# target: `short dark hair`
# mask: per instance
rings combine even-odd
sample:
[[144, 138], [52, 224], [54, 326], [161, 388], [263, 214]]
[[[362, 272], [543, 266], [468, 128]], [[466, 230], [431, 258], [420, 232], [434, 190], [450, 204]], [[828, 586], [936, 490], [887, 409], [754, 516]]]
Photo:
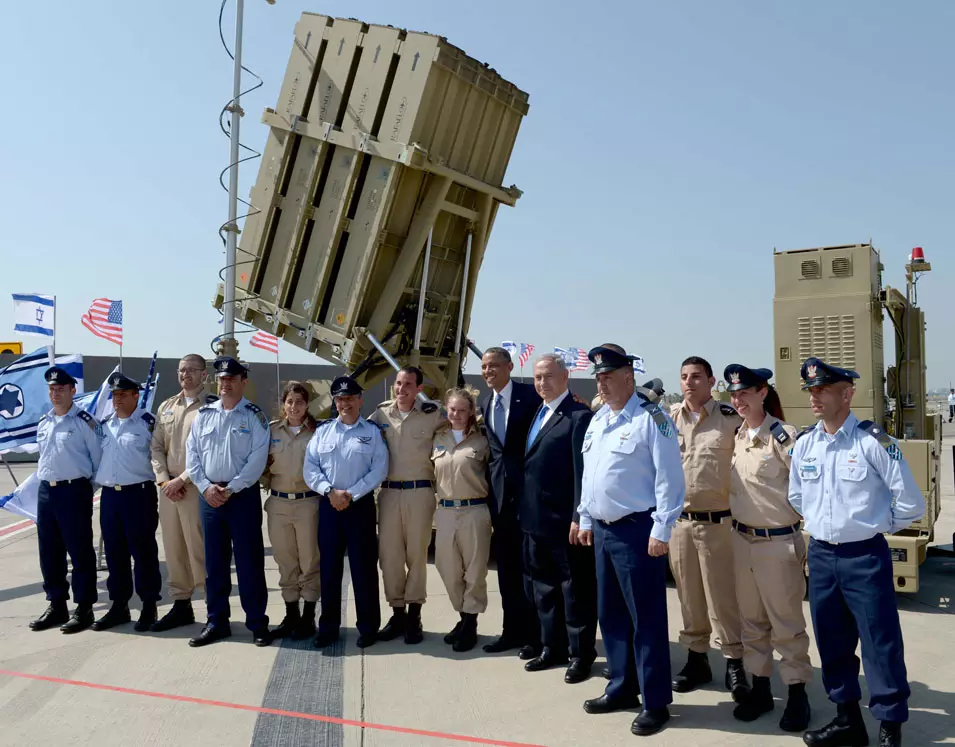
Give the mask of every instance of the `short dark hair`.
[[424, 380], [424, 376], [421, 369], [412, 365], [407, 365], [402, 367], [398, 370], [396, 375], [401, 373], [414, 374], [416, 385], [421, 386]]
[[695, 365], [702, 366], [704, 369], [708, 378], [712, 378], [714, 374], [711, 364], [704, 358], [697, 356], [691, 356], [686, 358], [681, 365], [681, 369], [688, 365]]
[[509, 351], [502, 347], [494, 346], [496, 347], [489, 347], [484, 351], [484, 355], [493, 354], [503, 358], [506, 362], [511, 363], [512, 359]]
[[183, 356], [180, 360], [194, 363], [199, 366], [204, 370], [206, 369], [207, 363], [204, 357], [198, 354], [194, 353], [190, 353]]

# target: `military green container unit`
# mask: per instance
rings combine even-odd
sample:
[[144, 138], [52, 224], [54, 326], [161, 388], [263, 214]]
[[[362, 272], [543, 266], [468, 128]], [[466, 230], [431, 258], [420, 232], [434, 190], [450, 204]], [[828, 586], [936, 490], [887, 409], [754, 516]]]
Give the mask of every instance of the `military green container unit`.
[[[392, 370], [374, 349], [367, 333], [379, 339], [398, 362], [418, 362], [436, 388], [457, 382], [478, 274], [499, 205], [514, 205], [522, 192], [502, 184], [523, 116], [528, 112], [528, 95], [442, 37], [305, 12], [296, 25], [294, 42], [277, 106], [266, 110], [262, 121], [270, 127], [251, 201], [256, 212], [243, 225], [237, 256], [236, 317], [353, 371], [366, 386]], [[423, 273], [426, 277], [424, 312], [419, 318]], [[430, 243], [430, 260], [426, 269], [424, 258]], [[221, 285], [216, 305], [222, 304]]]

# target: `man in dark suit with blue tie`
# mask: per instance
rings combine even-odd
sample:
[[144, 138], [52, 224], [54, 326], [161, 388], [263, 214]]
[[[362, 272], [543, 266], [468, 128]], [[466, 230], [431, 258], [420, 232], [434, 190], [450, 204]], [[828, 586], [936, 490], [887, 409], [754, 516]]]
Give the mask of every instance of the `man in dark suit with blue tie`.
[[485, 652], [496, 653], [518, 648], [522, 659], [531, 661], [541, 653], [540, 631], [529, 587], [525, 588], [522, 561], [522, 534], [519, 521], [520, 498], [523, 484], [524, 459], [527, 435], [541, 401], [533, 387], [511, 380], [513, 363], [507, 349], [493, 346], [485, 351], [482, 358], [482, 376], [491, 390], [480, 406], [486, 424], [490, 449], [489, 476], [492, 498], [490, 506], [493, 524], [492, 553], [496, 563], [503, 610], [503, 630], [501, 636], [483, 647]]
[[588, 406], [576, 401], [568, 389], [569, 375], [564, 360], [556, 354], [546, 354], [537, 361], [534, 368], [535, 389], [543, 400], [533, 420], [526, 442], [524, 487], [521, 498], [520, 521], [524, 537], [523, 552], [525, 572], [528, 576], [541, 628], [543, 647], [540, 655], [525, 664], [526, 671], [540, 671], [569, 662], [565, 675], [568, 684], [580, 683], [589, 677], [596, 652], [597, 601], [594, 548], [577, 544], [579, 521], [576, 509], [580, 502], [583, 462], [582, 445], [593, 414]]

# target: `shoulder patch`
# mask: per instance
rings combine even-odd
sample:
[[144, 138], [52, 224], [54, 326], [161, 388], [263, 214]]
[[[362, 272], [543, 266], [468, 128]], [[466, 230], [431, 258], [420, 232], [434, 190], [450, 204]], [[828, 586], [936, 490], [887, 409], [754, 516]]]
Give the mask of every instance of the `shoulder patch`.
[[720, 412], [725, 416], [731, 416], [738, 415], [737, 411], [730, 404], [720, 403], [719, 408]]
[[80, 410], [78, 413], [78, 417], [89, 425], [91, 429], [97, 429], [98, 424], [95, 418], [86, 411]]
[[149, 431], [153, 432], [156, 420], [154, 416], [150, 413], [146, 411], [142, 411], [142, 418], [144, 422], [146, 422]]
[[640, 406], [651, 416], [658, 429], [665, 438], [670, 438], [673, 434], [673, 428], [668, 418], [659, 406], [646, 400], [642, 400]]
[[247, 403], [246, 408], [248, 410], [254, 414], [261, 425], [267, 430], [269, 429], [269, 424], [266, 416], [259, 407], [252, 403]]
[[434, 412], [438, 409], [437, 405], [431, 402], [427, 402], [422, 404], [421, 408], [424, 413], [430, 414]]
[[777, 420], [770, 428], [770, 431], [774, 439], [782, 446], [783, 446], [791, 440], [789, 435], [782, 426], [782, 423]]
[[858, 428], [876, 439], [886, 450], [888, 454], [893, 460], [900, 461], [902, 458], [901, 450], [894, 439], [871, 420], [859, 421]]

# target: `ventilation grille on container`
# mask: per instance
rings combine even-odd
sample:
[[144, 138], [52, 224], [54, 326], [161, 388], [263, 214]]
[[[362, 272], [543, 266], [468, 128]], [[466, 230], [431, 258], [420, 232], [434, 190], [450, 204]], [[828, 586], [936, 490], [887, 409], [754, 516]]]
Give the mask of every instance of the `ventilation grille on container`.
[[799, 317], [797, 321], [798, 331], [799, 359], [804, 360], [809, 357], [818, 357], [832, 365], [849, 368], [855, 368], [857, 359], [857, 346], [855, 320], [852, 315], [830, 315], [826, 316]]
[[837, 277], [850, 277], [852, 274], [852, 265], [849, 257], [840, 257], [832, 260], [831, 266], [833, 275]]
[[803, 278], [821, 278], [821, 266], [819, 261], [815, 260], [804, 260], [801, 264], [801, 274]]

